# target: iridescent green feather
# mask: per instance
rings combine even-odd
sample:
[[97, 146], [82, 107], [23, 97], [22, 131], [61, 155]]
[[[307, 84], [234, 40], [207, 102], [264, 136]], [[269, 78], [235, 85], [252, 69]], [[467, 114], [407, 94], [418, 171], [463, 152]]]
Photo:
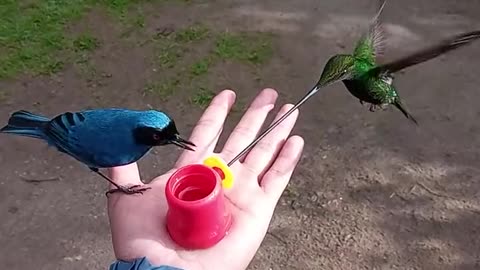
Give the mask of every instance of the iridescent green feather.
[[378, 10], [371, 23], [370, 24], [368, 32], [358, 41], [354, 50], [353, 55], [356, 59], [362, 61], [366, 64], [371, 67], [375, 65], [377, 57], [383, 54], [384, 48], [384, 37], [382, 32], [381, 25], [379, 18], [381, 14], [386, 3], [386, 0], [380, 0], [380, 5]]
[[394, 101], [398, 96], [395, 90], [392, 86], [387, 83], [385, 83], [382, 79], [373, 77], [369, 77], [365, 82], [366, 88], [369, 89], [369, 94], [376, 102], [373, 104], [384, 104], [393, 103]]

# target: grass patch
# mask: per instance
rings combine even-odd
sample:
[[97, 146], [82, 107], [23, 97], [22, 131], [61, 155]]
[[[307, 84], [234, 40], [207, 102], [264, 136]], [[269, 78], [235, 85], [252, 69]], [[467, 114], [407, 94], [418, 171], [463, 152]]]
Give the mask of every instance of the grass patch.
[[177, 2], [190, 4], [193, 1], [189, 0], [101, 0], [93, 1], [93, 0], [90, 2], [97, 2], [107, 7], [110, 12], [120, 17], [126, 17], [126, 16], [130, 10], [131, 10], [140, 4], [144, 3], [155, 2], [161, 3], [170, 2]]
[[74, 65], [81, 75], [83, 77], [87, 80], [90, 81], [94, 80], [97, 76], [97, 69], [90, 61], [90, 53], [97, 49], [100, 45], [100, 41], [89, 33], [81, 33], [72, 39], [71, 42], [70, 49], [73, 53], [72, 58]]
[[169, 80], [165, 82], [152, 82], [147, 84], [144, 88], [144, 92], [154, 94], [158, 96], [161, 100], [165, 100], [173, 94], [180, 83], [180, 80], [176, 78]]
[[160, 67], [165, 68], [171, 68], [175, 67], [177, 63], [183, 55], [183, 49], [179, 46], [177, 44], [173, 43], [174, 44], [165, 44], [158, 49], [158, 52], [156, 56], [156, 61], [159, 65]]
[[99, 47], [100, 46], [100, 42], [96, 38], [91, 35], [87, 33], [85, 33], [80, 35], [72, 41], [73, 50], [77, 52], [85, 51], [89, 52], [93, 51]]
[[[162, 68], [174, 68], [188, 49], [188, 45], [194, 42], [203, 40], [207, 38], [209, 34], [209, 29], [201, 25], [193, 25], [181, 30], [170, 36], [160, 37], [155, 39], [156, 45], [156, 56], [155, 62]], [[206, 62], [198, 63], [197, 67], [192, 67], [192, 73], [201, 72], [202, 69], [208, 68], [208, 63]]]
[[211, 64], [212, 64], [212, 61], [209, 57], [202, 59], [195, 63], [190, 67], [190, 73], [195, 76], [198, 76], [203, 75], [207, 73]]
[[64, 25], [68, 22], [80, 17], [87, 8], [90, 0], [48, 1], [25, 1], [5, 0], [0, 2], [0, 78], [10, 77], [22, 72], [30, 72], [36, 74], [48, 74], [56, 72], [63, 67], [63, 61], [57, 57], [55, 53], [66, 48], [69, 44], [64, 35]]
[[[157, 35], [151, 40], [155, 43], [156, 49], [155, 65], [167, 73], [173, 71], [174, 78], [181, 78], [181, 81], [176, 80], [176, 84], [166, 81], [165, 83], [159, 82], [153, 83], [146, 86], [146, 92], [150, 92], [157, 93], [164, 100], [174, 92], [179, 89], [192, 89], [191, 93], [190, 103], [203, 107], [209, 104], [215, 93], [209, 90], [209, 81], [208, 74], [211, 69], [222, 60], [234, 60], [250, 64], [257, 66], [263, 64], [271, 58], [273, 54], [270, 35], [257, 33], [251, 34], [242, 33], [240, 34], [235, 34], [227, 32], [215, 32], [211, 31], [203, 25], [197, 24], [178, 30], [173, 34], [161, 36]], [[194, 62], [186, 61], [189, 57], [195, 57], [193, 47], [198, 45], [196, 44], [210, 45], [210, 52], [206, 55]], [[199, 89], [199, 91], [193, 91], [193, 89]], [[207, 43], [200, 43], [203, 41]]]
[[201, 87], [199, 91], [193, 95], [190, 101], [191, 101], [191, 103], [199, 106], [203, 108], [207, 106], [211, 101], [214, 98], [215, 94], [214, 92], [203, 87]]
[[270, 37], [266, 35], [258, 35], [236, 34], [225, 32], [220, 34], [216, 37], [214, 53], [219, 57], [223, 59], [236, 60], [247, 62], [258, 65], [264, 63], [272, 57], [272, 47]]
[[[99, 47], [98, 40], [87, 34], [71, 39], [67, 37], [64, 31], [66, 25], [81, 18], [86, 12], [96, 7], [101, 7], [105, 8], [122, 22], [130, 29], [125, 35], [145, 27], [145, 18], [144, 9], [140, 4], [152, 2], [165, 3], [171, 2], [186, 3], [193, 3], [193, 1], [183, 0], [57, 0], [31, 0], [27, 1], [3, 0], [0, 4], [0, 79], [14, 76], [20, 73], [26, 73], [34, 75], [56, 73], [64, 67], [65, 62], [69, 61], [71, 55], [80, 52], [89, 52]], [[202, 25], [193, 25], [175, 33], [169, 42], [175, 44], [184, 46], [193, 42], [203, 40], [210, 36], [208, 28]], [[176, 50], [178, 46], [166, 46], [168, 51], [159, 55], [161, 66], [171, 68], [181, 56], [182, 51]]]
[[142, 8], [141, 7], [137, 7], [134, 11], [129, 11], [129, 14], [120, 16], [120, 19], [123, 24], [125, 29], [123, 31], [120, 35], [121, 38], [129, 38], [133, 33], [140, 32], [145, 28], [146, 24], [144, 12]]
[[[202, 25], [196, 24], [177, 31], [170, 35], [162, 36], [158, 36], [153, 39], [155, 43], [155, 58], [154, 63], [159, 67], [164, 70], [174, 69], [175, 74], [172, 79], [167, 79], [166, 81], [149, 83], [145, 88], [144, 92], [153, 93], [160, 97], [160, 99], [165, 100], [181, 87], [192, 86], [192, 78], [207, 74], [213, 62], [210, 56], [205, 57], [194, 63], [186, 67], [182, 60], [190, 50], [192, 44], [205, 40], [209, 37], [210, 33], [209, 29]], [[205, 91], [202, 91], [200, 96], [196, 96], [192, 99], [194, 104], [202, 104], [202, 96], [206, 96]], [[188, 74], [192, 75], [189, 78]], [[184, 75], [186, 71], [187, 76]]]
[[145, 26], [145, 17], [143, 13], [144, 12], [138, 12], [137, 14], [130, 19], [130, 23], [133, 27], [140, 28], [144, 28]]
[[180, 30], [171, 36], [156, 39], [157, 46], [156, 63], [162, 68], [175, 68], [177, 64], [188, 50], [188, 45], [193, 42], [204, 40], [213, 36], [215, 43], [212, 54], [190, 65], [189, 69], [190, 75], [197, 76], [207, 74], [211, 66], [215, 65], [218, 59], [237, 60], [257, 65], [263, 64], [272, 57], [273, 53], [270, 36], [262, 34], [251, 35], [243, 34], [234, 34], [226, 32], [217, 34], [211, 33], [209, 29], [202, 25], [194, 25]]
[[[147, 0], [49, 0], [32, 0], [28, 1], [8, 0], [1, 0], [0, 5], [0, 79], [12, 77], [20, 73], [27, 73], [35, 75], [44, 74], [51, 74], [57, 72], [63, 68], [65, 57], [73, 48], [84, 50], [94, 46], [93, 39], [81, 39], [75, 40], [76, 45], [72, 46], [70, 39], [66, 37], [64, 30], [66, 25], [82, 17], [87, 11], [96, 6], [106, 7], [111, 12], [123, 18], [138, 4]], [[142, 14], [137, 14], [131, 23], [137, 27], [143, 26], [145, 22]]]
[[186, 43], [203, 40], [209, 36], [209, 29], [206, 27], [202, 25], [195, 25], [188, 27], [180, 31], [175, 34], [175, 41], [181, 43]]
[[90, 81], [94, 80], [97, 76], [98, 70], [97, 72], [97, 68], [87, 59], [83, 58], [81, 59], [79, 59], [75, 64], [75, 65], [83, 78], [84, 77], [86, 80]]
[[134, 8], [133, 6], [137, 4], [141, 4], [143, 2], [148, 2], [145, 0], [101, 0], [97, 2], [105, 6], [112, 14], [117, 16], [122, 19], [125, 19], [129, 11], [130, 10]]

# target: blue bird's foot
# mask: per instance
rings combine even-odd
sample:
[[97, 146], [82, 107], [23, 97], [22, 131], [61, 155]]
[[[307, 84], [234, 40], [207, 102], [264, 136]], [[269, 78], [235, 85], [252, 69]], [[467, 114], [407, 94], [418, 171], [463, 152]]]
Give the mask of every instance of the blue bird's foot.
[[117, 192], [121, 192], [130, 195], [139, 193], [143, 195], [143, 192], [149, 189], [151, 189], [151, 187], [147, 187], [139, 188], [137, 188], [143, 186], [141, 185], [133, 185], [135, 186], [128, 187], [122, 186], [118, 186], [118, 188], [109, 190], [104, 194], [108, 197], [109, 194]]

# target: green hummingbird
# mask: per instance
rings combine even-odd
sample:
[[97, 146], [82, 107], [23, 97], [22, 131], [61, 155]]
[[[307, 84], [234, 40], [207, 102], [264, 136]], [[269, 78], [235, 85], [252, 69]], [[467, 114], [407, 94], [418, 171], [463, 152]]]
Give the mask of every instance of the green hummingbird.
[[244, 155], [277, 126], [321, 89], [331, 84], [342, 81], [350, 93], [362, 103], [371, 103], [370, 111], [374, 111], [379, 107], [385, 110], [388, 105], [393, 105], [401, 111], [411, 121], [418, 125], [417, 121], [407, 110], [393, 84], [393, 74], [408, 67], [430, 60], [447, 52], [468, 44], [480, 37], [480, 30], [463, 33], [444, 40], [436, 44], [413, 53], [397, 60], [384, 64], [377, 64], [377, 57], [383, 54], [385, 39], [383, 35], [379, 18], [387, 1], [381, 0], [377, 12], [370, 23], [368, 31], [360, 38], [355, 47], [352, 54], [338, 54], [331, 57], [326, 63], [319, 80], [294, 106], [272, 124], [227, 164], [230, 166]]
[[398, 109], [409, 119], [418, 125], [417, 120], [408, 111], [402, 101], [393, 83], [393, 73], [397, 72], [411, 66], [421, 63], [439, 56], [447, 52], [460, 47], [480, 38], [480, 31], [474, 31], [460, 34], [442, 41], [432, 46], [418, 51], [397, 60], [384, 64], [377, 64], [377, 57], [382, 55], [384, 50], [384, 43], [385, 39], [383, 35], [379, 18], [387, 0], [383, 0], [369, 27], [369, 31], [363, 35], [357, 43], [352, 54], [339, 54], [335, 55], [328, 60], [325, 66], [317, 85], [321, 87], [340, 81], [342, 81], [346, 88], [354, 97], [358, 98], [361, 104], [370, 103], [370, 111], [374, 112], [379, 107], [385, 110], [388, 105], [393, 105]]

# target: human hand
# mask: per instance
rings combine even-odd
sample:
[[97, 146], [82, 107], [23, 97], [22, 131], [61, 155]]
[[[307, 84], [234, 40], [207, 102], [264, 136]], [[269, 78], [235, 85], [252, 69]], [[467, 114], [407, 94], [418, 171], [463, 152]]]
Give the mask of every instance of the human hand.
[[[241, 270], [246, 269], [263, 241], [275, 208], [282, 193], [286, 187], [303, 151], [303, 139], [298, 136], [288, 137], [298, 117], [298, 110], [293, 113], [273, 131], [264, 138], [241, 160], [232, 165], [231, 169], [237, 180], [232, 188], [225, 190], [226, 200], [232, 210], [233, 223], [228, 235], [213, 247], [201, 250], [184, 250], [171, 240], [166, 228], [166, 215], [168, 208], [164, 191], [167, 180], [174, 171], [183, 166], [195, 163], [202, 163], [205, 158], [214, 154], [228, 162], [255, 138], [264, 123], [266, 117], [273, 108], [278, 95], [274, 89], [265, 89], [254, 100], [230, 136], [221, 152], [217, 154], [213, 152], [222, 130], [225, 119], [235, 101], [235, 92], [228, 90], [222, 91], [212, 101], [193, 130], [190, 140], [197, 145], [195, 152], [184, 151], [172, 170], [146, 184], [152, 188], [139, 196], [116, 193], [110, 195], [108, 199], [108, 211], [111, 227], [113, 246], [116, 257], [121, 260], [130, 261], [144, 256], [154, 265], [168, 265], [190, 270]], [[141, 183], [137, 163], [128, 165], [109, 169], [110, 178], [120, 185], [136, 185]], [[293, 105], [285, 105], [280, 111], [276, 118], [284, 114]]]

